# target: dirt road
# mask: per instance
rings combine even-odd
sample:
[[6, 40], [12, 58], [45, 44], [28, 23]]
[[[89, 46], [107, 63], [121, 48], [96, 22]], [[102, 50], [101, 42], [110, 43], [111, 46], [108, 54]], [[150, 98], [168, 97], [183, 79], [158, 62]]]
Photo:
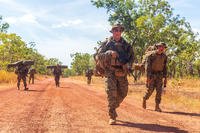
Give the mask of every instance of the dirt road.
[[17, 90], [15, 87], [0, 90], [0, 132], [25, 133], [39, 132], [74, 133], [97, 133], [95, 132], [104, 133], [113, 133], [158, 132], [174, 132], [178, 133], [195, 132], [200, 132], [200, 114], [196, 113], [179, 112], [172, 110], [166, 110], [161, 113], [153, 111], [153, 107], [149, 107], [149, 109], [145, 110], [141, 108], [141, 101], [136, 101], [133, 96], [128, 96], [117, 111], [118, 112], [117, 125], [108, 125], [108, 120], [106, 96], [103, 88], [98, 89], [93, 85], [86, 85], [85, 83], [68, 79], [61, 79], [61, 87], [56, 89], [53, 79], [47, 79], [42, 81], [38, 81], [33, 85], [29, 85], [30, 91]]

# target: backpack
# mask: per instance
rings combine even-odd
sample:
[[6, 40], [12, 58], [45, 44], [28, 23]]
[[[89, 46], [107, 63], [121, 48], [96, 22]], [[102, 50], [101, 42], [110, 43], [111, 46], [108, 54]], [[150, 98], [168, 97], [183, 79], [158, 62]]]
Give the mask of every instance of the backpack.
[[105, 66], [105, 61], [99, 58], [99, 55], [102, 48], [106, 46], [106, 45], [109, 41], [107, 38], [106, 41], [102, 42], [100, 46], [97, 48], [96, 52], [93, 56], [95, 61], [94, 74], [96, 76], [100, 76], [104, 77], [105, 75], [105, 70], [106, 64]]

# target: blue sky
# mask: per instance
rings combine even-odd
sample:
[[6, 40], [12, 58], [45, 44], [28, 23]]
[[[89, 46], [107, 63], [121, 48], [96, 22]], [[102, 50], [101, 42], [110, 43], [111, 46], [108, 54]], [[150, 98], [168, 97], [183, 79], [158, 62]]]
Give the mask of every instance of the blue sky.
[[[110, 26], [108, 22], [108, 16], [106, 13], [105, 9], [98, 9], [91, 4], [90, 0], [0, 0], [0, 15], [2, 15], [4, 20], [10, 24], [9, 33], [15, 33], [20, 36], [27, 43], [33, 41], [37, 43], [36, 48], [40, 53], [48, 58], [54, 57], [57, 58], [65, 64], [70, 65], [72, 60], [70, 54], [77, 52], [93, 54], [94, 50], [97, 41], [102, 40], [111, 35], [109, 32]], [[169, 0], [170, 4], [174, 9], [174, 14], [179, 14], [187, 20], [191, 25], [194, 31], [200, 33], [200, 24], [199, 26], [200, 19], [199, 15], [200, 9], [199, 10], [200, 0]]]

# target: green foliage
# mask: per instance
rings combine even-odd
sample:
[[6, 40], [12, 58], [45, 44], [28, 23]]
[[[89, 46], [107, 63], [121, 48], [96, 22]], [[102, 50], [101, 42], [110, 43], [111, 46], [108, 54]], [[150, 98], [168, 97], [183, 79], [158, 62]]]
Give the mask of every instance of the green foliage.
[[1, 15], [0, 16], [0, 34], [2, 32], [6, 33], [8, 28], [9, 28], [9, 24], [7, 23], [3, 23], [2, 21], [3, 19]]
[[71, 68], [72, 68], [71, 70], [73, 74], [78, 75], [83, 75], [85, 71], [89, 68], [93, 68], [94, 66], [94, 61], [92, 59], [93, 57], [87, 53], [84, 54], [80, 53], [76, 53], [74, 54], [73, 54], [70, 56], [74, 59], [73, 60], [71, 64]]
[[2, 16], [0, 16], [0, 69], [2, 69], [6, 70], [6, 66], [11, 63], [21, 60], [34, 60], [35, 62], [33, 66], [31, 67], [34, 67], [36, 69], [37, 73], [44, 74], [48, 73], [47, 72], [46, 67], [47, 65], [51, 65], [62, 64], [58, 59], [54, 58], [47, 59], [42, 55], [35, 49], [36, 44], [35, 42], [31, 42], [27, 44], [23, 41], [21, 37], [13, 33], [12, 34], [8, 34], [6, 33], [8, 28], [9, 28], [9, 24], [7, 23], [3, 23], [2, 20]]
[[21, 37], [16, 35], [17, 34], [12, 34], [0, 33], [0, 43], [1, 41], [0, 48], [0, 68], [6, 70], [6, 66], [10, 63], [12, 63], [21, 60], [34, 60], [35, 62], [36, 63], [32, 66], [36, 69], [37, 72], [42, 74], [46, 74], [46, 66], [49, 65], [61, 64], [61, 62], [57, 59], [55, 58], [47, 59], [42, 55], [34, 48], [36, 44], [33, 42], [27, 44], [23, 41], [22, 41]]
[[[196, 39], [197, 35], [192, 30], [190, 24], [186, 22], [185, 18], [182, 18], [178, 15], [173, 15], [173, 10], [167, 1], [163, 0], [137, 0], [139, 1], [131, 0], [91, 0], [92, 4], [98, 8], [105, 8], [110, 16], [109, 17], [110, 24], [116, 23], [120, 23], [124, 25], [125, 31], [123, 35], [133, 46], [136, 56], [136, 60], [140, 62], [144, 53], [146, 48], [150, 45], [152, 45], [161, 41], [168, 44], [168, 49], [167, 53], [169, 56], [169, 62], [168, 66], [169, 70], [173, 73], [172, 76], [183, 76], [188, 74], [192, 66], [196, 66], [196, 60], [200, 59], [200, 55], [196, 53], [200, 53], [200, 41]], [[196, 68], [192, 67], [192, 69], [196, 72]]]

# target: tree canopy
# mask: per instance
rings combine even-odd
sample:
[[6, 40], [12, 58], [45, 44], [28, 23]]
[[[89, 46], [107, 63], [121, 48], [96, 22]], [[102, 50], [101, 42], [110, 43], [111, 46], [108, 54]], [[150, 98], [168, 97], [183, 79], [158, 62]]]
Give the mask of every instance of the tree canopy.
[[174, 15], [173, 10], [169, 4], [166, 0], [136, 0], [138, 1], [132, 0], [91, 0], [92, 4], [98, 8], [105, 8], [109, 16], [108, 20], [111, 25], [115, 23], [121, 23], [125, 27], [125, 31], [123, 35], [129, 42], [133, 45], [137, 61], [140, 62], [144, 53], [146, 48], [150, 45], [154, 45], [156, 43], [160, 42], [164, 42], [168, 44], [168, 48], [167, 53], [169, 57], [169, 66], [170, 72], [173, 72], [173, 76], [182, 76], [188, 74], [191, 68], [197, 70], [196, 64], [199, 64], [200, 54], [199, 56], [200, 50], [200, 40], [197, 39], [198, 34], [193, 32], [191, 27], [189, 23], [185, 19], [180, 17], [180, 15]]
[[81, 54], [83, 53], [74, 53], [76, 54], [71, 54], [71, 56], [73, 59], [72, 63], [71, 64], [72, 71], [74, 71], [76, 75], [80, 75], [84, 74], [85, 71], [89, 68], [93, 68], [94, 66], [94, 61], [92, 56], [87, 53]]
[[4, 23], [2, 22], [2, 18], [0, 15], [0, 69], [6, 69], [6, 66], [10, 63], [12, 63], [21, 60], [34, 60], [35, 62], [33, 67], [37, 70], [37, 72], [42, 74], [46, 74], [46, 66], [49, 65], [61, 64], [61, 63], [58, 59], [54, 58], [47, 59], [47, 58], [38, 52], [35, 48], [36, 44], [35, 42], [31, 42], [27, 43], [23, 41], [21, 37], [14, 33], [12, 33], [8, 34], [7, 31], [9, 27], [9, 25], [8, 23]]

